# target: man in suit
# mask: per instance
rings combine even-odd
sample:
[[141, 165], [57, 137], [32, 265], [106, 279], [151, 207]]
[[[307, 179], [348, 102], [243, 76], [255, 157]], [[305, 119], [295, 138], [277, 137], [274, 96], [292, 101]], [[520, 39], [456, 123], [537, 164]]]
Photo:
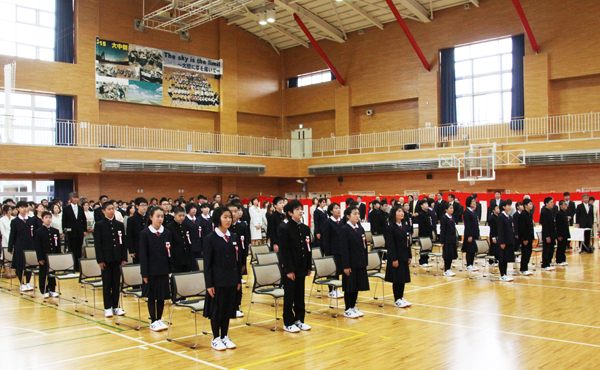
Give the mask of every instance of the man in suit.
[[[593, 212], [593, 206], [589, 204], [589, 195], [585, 193], [582, 197], [582, 203], [577, 206], [575, 215], [576, 221], [575, 227], [584, 228], [592, 228], [594, 219]], [[584, 230], [584, 242], [582, 246], [581, 252], [587, 252], [591, 253], [593, 251], [590, 242], [591, 230]]]
[[540, 218], [540, 223], [542, 227], [543, 250], [542, 255], [542, 269], [546, 271], [551, 271], [556, 269], [550, 265], [554, 254], [554, 246], [557, 239], [557, 232], [554, 217], [551, 211], [554, 206], [553, 197], [546, 197], [544, 200], [544, 208], [542, 208]]
[[103, 209], [102, 206], [108, 199], [109, 198], [105, 195], [101, 195], [99, 199], [100, 207], [99, 207], [94, 210], [94, 222], [97, 222], [103, 219], [104, 217]]
[[420, 210], [419, 204], [419, 200], [418, 198], [419, 194], [416, 192], [414, 192], [412, 196], [413, 198], [409, 203], [409, 209], [413, 216], [413, 217], [417, 217], [418, 214]]
[[567, 210], [567, 202], [562, 199], [559, 203], [560, 210], [556, 217], [556, 226], [557, 232], [558, 244], [556, 252], [556, 266], [567, 266], [565, 252], [569, 243], [570, 234], [568, 217], [566, 212]]
[[495, 198], [491, 200], [488, 208], [487, 217], [489, 219], [493, 210], [495, 206], [500, 206], [502, 200], [501, 197], [501, 192], [499, 191], [495, 191], [494, 196]]
[[63, 229], [70, 229], [66, 233], [68, 240], [70, 249], [74, 256], [75, 270], [79, 272], [79, 260], [82, 255], [82, 248], [87, 229], [87, 222], [83, 207], [79, 205], [79, 195], [75, 192], [69, 193], [69, 204], [63, 208], [62, 217], [62, 225]]
[[477, 194], [474, 193], [470, 195], [472, 199], [475, 199], [476, 203], [476, 207], [475, 212], [479, 221], [483, 220], [482, 219], [481, 217], [482, 215], [482, 207], [480, 202], [478, 201], [477, 200]]
[[434, 205], [434, 209], [436, 213], [438, 222], [442, 220], [442, 218], [445, 214], [445, 206], [448, 202], [443, 199], [443, 194], [441, 193], [437, 193], [437, 198]]
[[449, 194], [448, 197], [448, 203], [453, 205], [454, 212], [453, 213], [453, 217], [455, 221], [457, 224], [462, 222], [463, 221], [463, 217], [462, 216], [464, 211], [464, 207], [459, 203], [454, 194]]
[[573, 226], [574, 222], [574, 218], [576, 211], [576, 207], [574, 202], [570, 201], [570, 193], [568, 192], [564, 192], [563, 195], [567, 208], [565, 213], [566, 213], [569, 224], [569, 226]]
[[142, 197], [135, 198], [135, 205], [136, 211], [133, 216], [129, 217], [127, 221], [127, 233], [129, 252], [133, 259], [133, 264], [139, 264], [140, 262], [139, 256], [140, 238], [140, 233], [147, 227], [148, 223], [147, 211], [148, 205], [148, 200]]
[[518, 243], [520, 243], [522, 255], [521, 254], [520, 271], [521, 275], [529, 276], [533, 274], [528, 270], [528, 266], [532, 252], [532, 245], [534, 237], [534, 225], [531, 213], [533, 210], [533, 203], [531, 199], [525, 198], [523, 201], [523, 211], [520, 213], [518, 218], [516, 217], [517, 213], [515, 213], [515, 217], [513, 220], [516, 237], [518, 233]]
[[357, 196], [357, 202], [359, 203], [358, 207], [360, 215], [360, 218], [362, 222], [365, 222], [366, 218], [366, 205], [362, 202], [362, 198], [361, 196]]

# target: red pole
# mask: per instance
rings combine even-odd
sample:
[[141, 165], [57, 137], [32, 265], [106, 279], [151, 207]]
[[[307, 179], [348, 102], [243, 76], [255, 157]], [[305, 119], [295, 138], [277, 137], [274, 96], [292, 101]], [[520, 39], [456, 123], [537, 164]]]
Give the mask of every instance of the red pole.
[[307, 37], [330, 69], [342, 86], [345, 86], [345, 82], [341, 75], [338, 72], [335, 67], [331, 62], [312, 35], [303, 22], [299, 16], [294, 12], [294, 18]]
[[519, 0], [514, 0], [512, 1], [517, 11], [523, 26], [532, 46], [533, 50], [537, 53], [539, 49], [539, 47], [537, 43], [531, 28], [524, 12], [521, 5]]
[[430, 66], [428, 62], [406, 24], [403, 20], [396, 7], [392, 0], [385, 0], [407, 37], [421, 61], [424, 67], [430, 72]]

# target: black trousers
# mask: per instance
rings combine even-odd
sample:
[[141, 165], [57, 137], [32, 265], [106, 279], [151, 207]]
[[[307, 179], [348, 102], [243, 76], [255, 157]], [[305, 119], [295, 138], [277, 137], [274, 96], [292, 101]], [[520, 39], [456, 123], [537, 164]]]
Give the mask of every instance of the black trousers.
[[347, 310], [351, 308], [354, 308], [356, 304], [358, 296], [358, 292], [344, 292], [345, 309]]
[[452, 262], [452, 260], [450, 259], [446, 260], [444, 260], [444, 271], [451, 270]]
[[79, 261], [82, 257], [83, 243], [83, 235], [79, 235], [78, 233], [74, 232], [68, 232], [68, 243], [70, 251], [73, 254], [75, 266], [74, 265], [75, 271], [79, 272]]
[[139, 258], [137, 253], [136, 252], [136, 257], [132, 257], [132, 264], [140, 264], [140, 258]]
[[105, 268], [101, 271], [103, 287], [103, 291], [104, 309], [119, 308], [119, 299], [120, 277], [120, 264], [116, 262], [105, 263]]
[[529, 264], [532, 253], [532, 241], [528, 241], [528, 245], [522, 245], [521, 248], [521, 254], [520, 271], [523, 272], [528, 271], [528, 264]]
[[291, 280], [285, 274], [282, 279], [284, 287], [284, 296], [283, 315], [284, 325], [289, 326], [294, 325], [296, 321], [304, 322], [305, 312], [305, 276], [296, 276], [296, 280]]
[[475, 253], [466, 253], [466, 262], [467, 266], [472, 266], [474, 263]]
[[549, 267], [551, 263], [554, 253], [554, 240], [551, 241], [551, 243], [547, 243], [545, 239], [543, 242], [542, 263], [542, 268]]
[[401, 284], [394, 283], [393, 286], [394, 300], [398, 301], [396, 300], [403, 298], [404, 291], [405, 287], [405, 283], [401, 283]]
[[559, 263], [566, 262], [566, 257], [565, 253], [568, 246], [570, 242], [565, 237], [562, 241], [558, 241], [558, 243], [556, 253], [556, 263]]
[[48, 269], [47, 262], [44, 262], [44, 265], [40, 265], [39, 270], [39, 281], [38, 285], [41, 293], [45, 295], [46, 291], [50, 292], [54, 292], [56, 287], [56, 279], [54, 278], [48, 278], [48, 284], [46, 287], [46, 277], [48, 273]]
[[584, 243], [585, 247], [582, 246], [582, 250], [587, 251], [585, 252], [590, 252], [592, 251], [591, 238], [591, 230], [585, 230], [584, 233]]
[[499, 266], [500, 276], [504, 276], [507, 275], [507, 267], [508, 263], [506, 262], [499, 262]]
[[31, 272], [24, 272], [24, 270], [16, 269], [15, 272], [21, 284], [25, 284], [29, 282], [31, 280], [31, 276], [32, 276]]

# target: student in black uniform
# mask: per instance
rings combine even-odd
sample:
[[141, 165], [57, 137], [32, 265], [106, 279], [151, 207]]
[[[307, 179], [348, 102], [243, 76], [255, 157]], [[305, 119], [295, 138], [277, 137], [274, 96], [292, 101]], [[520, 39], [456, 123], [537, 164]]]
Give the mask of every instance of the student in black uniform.
[[373, 203], [373, 209], [371, 213], [370, 218], [371, 229], [372, 235], [384, 235], [387, 226], [386, 215], [381, 209], [381, 205], [379, 201], [375, 200]]
[[315, 238], [315, 247], [321, 247], [321, 243], [322, 233], [321, 231], [323, 223], [327, 220], [328, 216], [327, 215], [327, 200], [324, 198], [320, 198], [316, 207], [313, 213], [314, 232]]
[[167, 198], [164, 197], [160, 200], [159, 204], [160, 206], [163, 210], [165, 216], [164, 219], [164, 225], [169, 225], [174, 219], [174, 214], [171, 213], [171, 209], [172, 209], [171, 205], [169, 203]]
[[521, 247], [520, 274], [526, 276], [534, 274], [528, 270], [528, 266], [532, 252], [532, 246], [534, 238], [534, 225], [531, 213], [533, 209], [533, 202], [529, 199], [524, 199], [522, 204], [523, 210], [518, 218], [518, 228], [519, 240]]
[[303, 209], [302, 203], [297, 200], [290, 200], [284, 208], [287, 222], [278, 228], [279, 255], [282, 272], [282, 281], [284, 288], [284, 309], [283, 313], [284, 325], [284, 331], [295, 333], [312, 329], [304, 322], [305, 314], [305, 278], [312, 274], [312, 245], [310, 228], [302, 223]]
[[407, 223], [409, 227], [409, 231], [412, 241], [413, 229], [413, 217], [411, 213], [410, 212], [410, 203], [406, 202], [402, 204], [402, 207], [405, 215], [404, 220]]
[[26, 264], [25, 255], [25, 250], [34, 250], [34, 233], [35, 227], [33, 218], [27, 216], [28, 210], [28, 204], [24, 201], [19, 201], [16, 206], [18, 210], [19, 215], [11, 221], [11, 225], [8, 246], [8, 252], [13, 254], [13, 258], [12, 267], [16, 270], [16, 274], [21, 284], [20, 291], [30, 291], [34, 289], [33, 285], [28, 282], [31, 280], [31, 272], [24, 272]]
[[[515, 252], [516, 252], [521, 250], [521, 241], [519, 237], [519, 218], [524, 209], [523, 204], [522, 202], [517, 202], [515, 205], [515, 211], [513, 215], [512, 214], [513, 219], [513, 223], [515, 235], [516, 243], [515, 248]], [[515, 262], [521, 262], [520, 258], [516, 256], [515, 258]]]
[[190, 238], [191, 244], [189, 261], [191, 270], [196, 270], [197, 263], [195, 259], [203, 257], [203, 251], [202, 228], [200, 224], [200, 220], [196, 216], [197, 209], [194, 203], [187, 203], [185, 206], [185, 210], [187, 214], [184, 220], [184, 224], [186, 225], [190, 232]]
[[[343, 223], [341, 216], [341, 208], [339, 204], [334, 202], [329, 205], [328, 210], [328, 214], [330, 217], [324, 222], [321, 230], [322, 234], [322, 248], [325, 256], [333, 256], [337, 269], [337, 277], [343, 273], [342, 268], [340, 250], [340, 233]], [[337, 289], [330, 286], [329, 289], [329, 298], [343, 298], [343, 293]]]
[[390, 210], [389, 224], [386, 229], [385, 240], [388, 260], [391, 264], [388, 263], [385, 276], [385, 281], [393, 283], [393, 287], [395, 306], [401, 308], [405, 308], [412, 305], [404, 297], [405, 284], [410, 282], [410, 265], [412, 257], [409, 242], [409, 228], [404, 219], [404, 210], [399, 206], [395, 206]]
[[359, 210], [355, 207], [349, 207], [344, 211], [344, 215], [348, 218], [348, 222], [342, 227], [340, 234], [340, 250], [342, 258], [342, 265], [344, 274], [342, 276], [342, 285], [344, 290], [345, 307], [344, 316], [349, 318], [356, 319], [365, 315], [355, 307], [359, 291], [369, 291], [369, 282], [366, 268], [368, 265], [368, 259], [365, 232], [359, 221], [360, 217]]
[[566, 257], [565, 253], [568, 245], [570, 243], [568, 239], [570, 238], [569, 223], [567, 213], [568, 209], [567, 204], [563, 199], [559, 203], [560, 212], [556, 215], [555, 222], [556, 226], [558, 243], [556, 253], [556, 266], [567, 266]]
[[69, 195], [70, 204], [63, 207], [62, 218], [62, 225], [63, 229], [70, 229], [66, 234], [69, 249], [73, 254], [75, 265], [75, 271], [79, 271], [79, 259], [81, 258], [82, 254], [83, 241], [85, 237], [87, 229], [87, 221], [83, 207], [79, 203], [79, 195], [75, 192], [71, 192]]
[[114, 218], [116, 210], [112, 202], [104, 202], [102, 207], [104, 218], [96, 222], [94, 226], [94, 246], [96, 253], [96, 259], [101, 270], [102, 278], [103, 296], [105, 312], [105, 317], [123, 316], [126, 311], [119, 307], [120, 279], [120, 266], [127, 264], [127, 247], [124, 232], [124, 225]]
[[108, 199], [107, 195], [101, 195], [99, 199], [99, 203], [100, 207], [96, 208], [94, 211], [94, 221], [97, 222], [103, 219], [104, 218], [102, 205], [107, 201], [108, 201]]
[[434, 209], [435, 201], [433, 198], [426, 198], [426, 199], [428, 203], [428, 212], [431, 218], [432, 224], [432, 231], [434, 235], [435, 233], [435, 240], [439, 239], [439, 236], [437, 231], [437, 227], [438, 221], [437, 214]]
[[[418, 224], [418, 234], [419, 238], [432, 238], [432, 228], [431, 219], [430, 215], [428, 211], [428, 204], [426, 200], [420, 200], [417, 206], [418, 212], [418, 216], [413, 219], [414, 223]], [[426, 268], [432, 266], [428, 262], [429, 258], [427, 254], [422, 254], [419, 259], [419, 263], [420, 267]]]
[[149, 219], [150, 225], [140, 233], [139, 254], [141, 273], [143, 279], [142, 296], [147, 298], [148, 302], [148, 309], [151, 320], [150, 330], [157, 332], [169, 329], [161, 319], [164, 308], [164, 301], [170, 298], [169, 274], [172, 270], [171, 233], [162, 225], [164, 218], [164, 212], [158, 207], [153, 207], [149, 212]]
[[[242, 276], [246, 274], [246, 268], [249, 246], [251, 243], [251, 239], [250, 230], [247, 223], [241, 220], [243, 213], [242, 209], [243, 207], [239, 201], [238, 202], [227, 204], [227, 207], [230, 211], [232, 215], [232, 222], [229, 231], [237, 235], [239, 242], [239, 262]], [[241, 310], [242, 292], [241, 288], [237, 293], [237, 297], [238, 307], [236, 311], [236, 317], [240, 318], [245, 316]], [[241, 284], [245, 283], [243, 280]]]
[[209, 234], [204, 241], [204, 273], [207, 289], [204, 316], [210, 319], [214, 339], [211, 343], [212, 348], [219, 351], [236, 348], [236, 345], [228, 338], [229, 320], [236, 318], [237, 302], [237, 291], [241, 290], [240, 247], [240, 242], [238, 236], [228, 230], [232, 222], [232, 213], [227, 207], [219, 207], [213, 211], [212, 220], [216, 230]]
[[476, 240], [480, 239], [479, 222], [476, 213], [476, 200], [471, 197], [467, 197], [467, 204], [470, 206], [463, 212], [464, 228], [464, 235], [462, 251], [466, 253], [467, 270], [472, 272], [480, 270], [474, 265], [474, 259], [477, 252], [477, 247]]
[[47, 255], [51, 253], [60, 253], [60, 232], [55, 228], [51, 227], [52, 219], [52, 213], [45, 211], [41, 214], [43, 225], [34, 232], [34, 245], [36, 252], [39, 265], [39, 284], [38, 284], [40, 291], [44, 296], [46, 298], [59, 296], [59, 294], [55, 292], [56, 283], [55, 278], [49, 278], [47, 287], [46, 285], [46, 277], [48, 273], [47, 259]]
[[148, 201], [142, 197], [135, 198], [135, 205], [136, 211], [133, 216], [129, 217], [127, 221], [127, 232], [129, 252], [135, 265], [140, 263], [139, 251], [140, 247], [140, 233], [147, 228], [148, 224], [147, 210], [148, 208]]
[[463, 216], [464, 208], [457, 200], [454, 194], [449, 194], [448, 197], [448, 202], [453, 205], [454, 210], [453, 217], [455, 221], [457, 224], [463, 222]]
[[279, 226], [285, 218], [283, 211], [284, 205], [284, 198], [278, 196], [274, 198], [273, 202], [274, 210], [271, 214], [268, 220], [267, 233], [267, 239], [269, 239], [270, 247], [272, 251], [279, 252], [279, 248], [277, 240], [277, 231]]
[[542, 241], [543, 245], [542, 258], [542, 270], [547, 271], [555, 270], [551, 263], [554, 253], [554, 247], [557, 237], [557, 232], [554, 217], [551, 210], [554, 208], [554, 202], [552, 197], [546, 197], [544, 200], [544, 206], [541, 211], [540, 218], [540, 224], [542, 227]]
[[42, 227], [43, 226], [43, 222], [42, 217], [43, 212], [47, 211], [45, 207], [40, 203], [40, 204], [35, 205], [34, 212], [34, 216], [31, 217], [34, 221], [34, 231]]
[[366, 207], [365, 203], [362, 202], [362, 198], [361, 196], [357, 196], [356, 202], [357, 201], [359, 205], [358, 206], [359, 209], [361, 222], [365, 222], [366, 220], [367, 213], [366, 211]]
[[201, 228], [201, 239], [204, 240], [210, 233], [214, 231], [214, 226], [210, 214], [210, 204], [205, 202], [200, 205], [200, 215], [197, 219]]
[[500, 210], [499, 205], [494, 205], [491, 210], [490, 215], [487, 222], [490, 228], [490, 253], [489, 251], [490, 256], [494, 256], [494, 259], [490, 259], [489, 258], [489, 262], [490, 266], [497, 266], [497, 262], [494, 260], [497, 258], [498, 252], [499, 247], [497, 242], [498, 234], [498, 215], [500, 214]]
[[515, 280], [512, 277], [507, 275], [507, 263], [515, 261], [514, 249], [515, 241], [512, 217], [508, 214], [510, 211], [512, 206], [512, 202], [509, 198], [508, 200], [502, 200], [500, 204], [503, 211], [498, 217], [498, 243], [500, 247], [497, 251], [497, 255], [496, 256], [499, 263], [499, 268], [501, 277], [500, 280], [506, 282]]
[[452, 216], [454, 209], [452, 203], [446, 203], [443, 205], [445, 208], [445, 214], [440, 221], [440, 242], [443, 250], [442, 253], [444, 261], [444, 276], [452, 277], [456, 275], [452, 270], [452, 261], [458, 258], [457, 247], [456, 228], [456, 224]]
[[190, 230], [188, 226], [183, 222], [186, 217], [185, 210], [181, 207], [174, 207], [174, 219], [165, 227], [170, 231], [172, 240], [171, 249], [171, 253], [173, 260], [173, 272], [187, 272], [191, 271], [191, 266], [196, 265], [196, 261], [190, 261], [191, 257], [190, 246], [191, 248], [191, 234], [197, 231], [195, 230]]

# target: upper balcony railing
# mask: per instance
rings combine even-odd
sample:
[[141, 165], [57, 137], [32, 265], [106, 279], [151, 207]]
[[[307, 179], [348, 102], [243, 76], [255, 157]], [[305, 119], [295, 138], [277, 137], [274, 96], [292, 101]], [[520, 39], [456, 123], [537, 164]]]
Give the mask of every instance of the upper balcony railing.
[[14, 117], [0, 116], [0, 141], [5, 144], [51, 145], [160, 151], [294, 158], [400, 151], [404, 150], [467, 146], [471, 144], [496, 142], [501, 143], [578, 139], [600, 137], [600, 113], [581, 114], [514, 120], [510, 123], [475, 125], [455, 125], [404, 130], [305, 140], [299, 145], [291, 145], [295, 140], [185, 131], [169, 129], [122, 126], [85, 122], [63, 121], [25, 117]]

